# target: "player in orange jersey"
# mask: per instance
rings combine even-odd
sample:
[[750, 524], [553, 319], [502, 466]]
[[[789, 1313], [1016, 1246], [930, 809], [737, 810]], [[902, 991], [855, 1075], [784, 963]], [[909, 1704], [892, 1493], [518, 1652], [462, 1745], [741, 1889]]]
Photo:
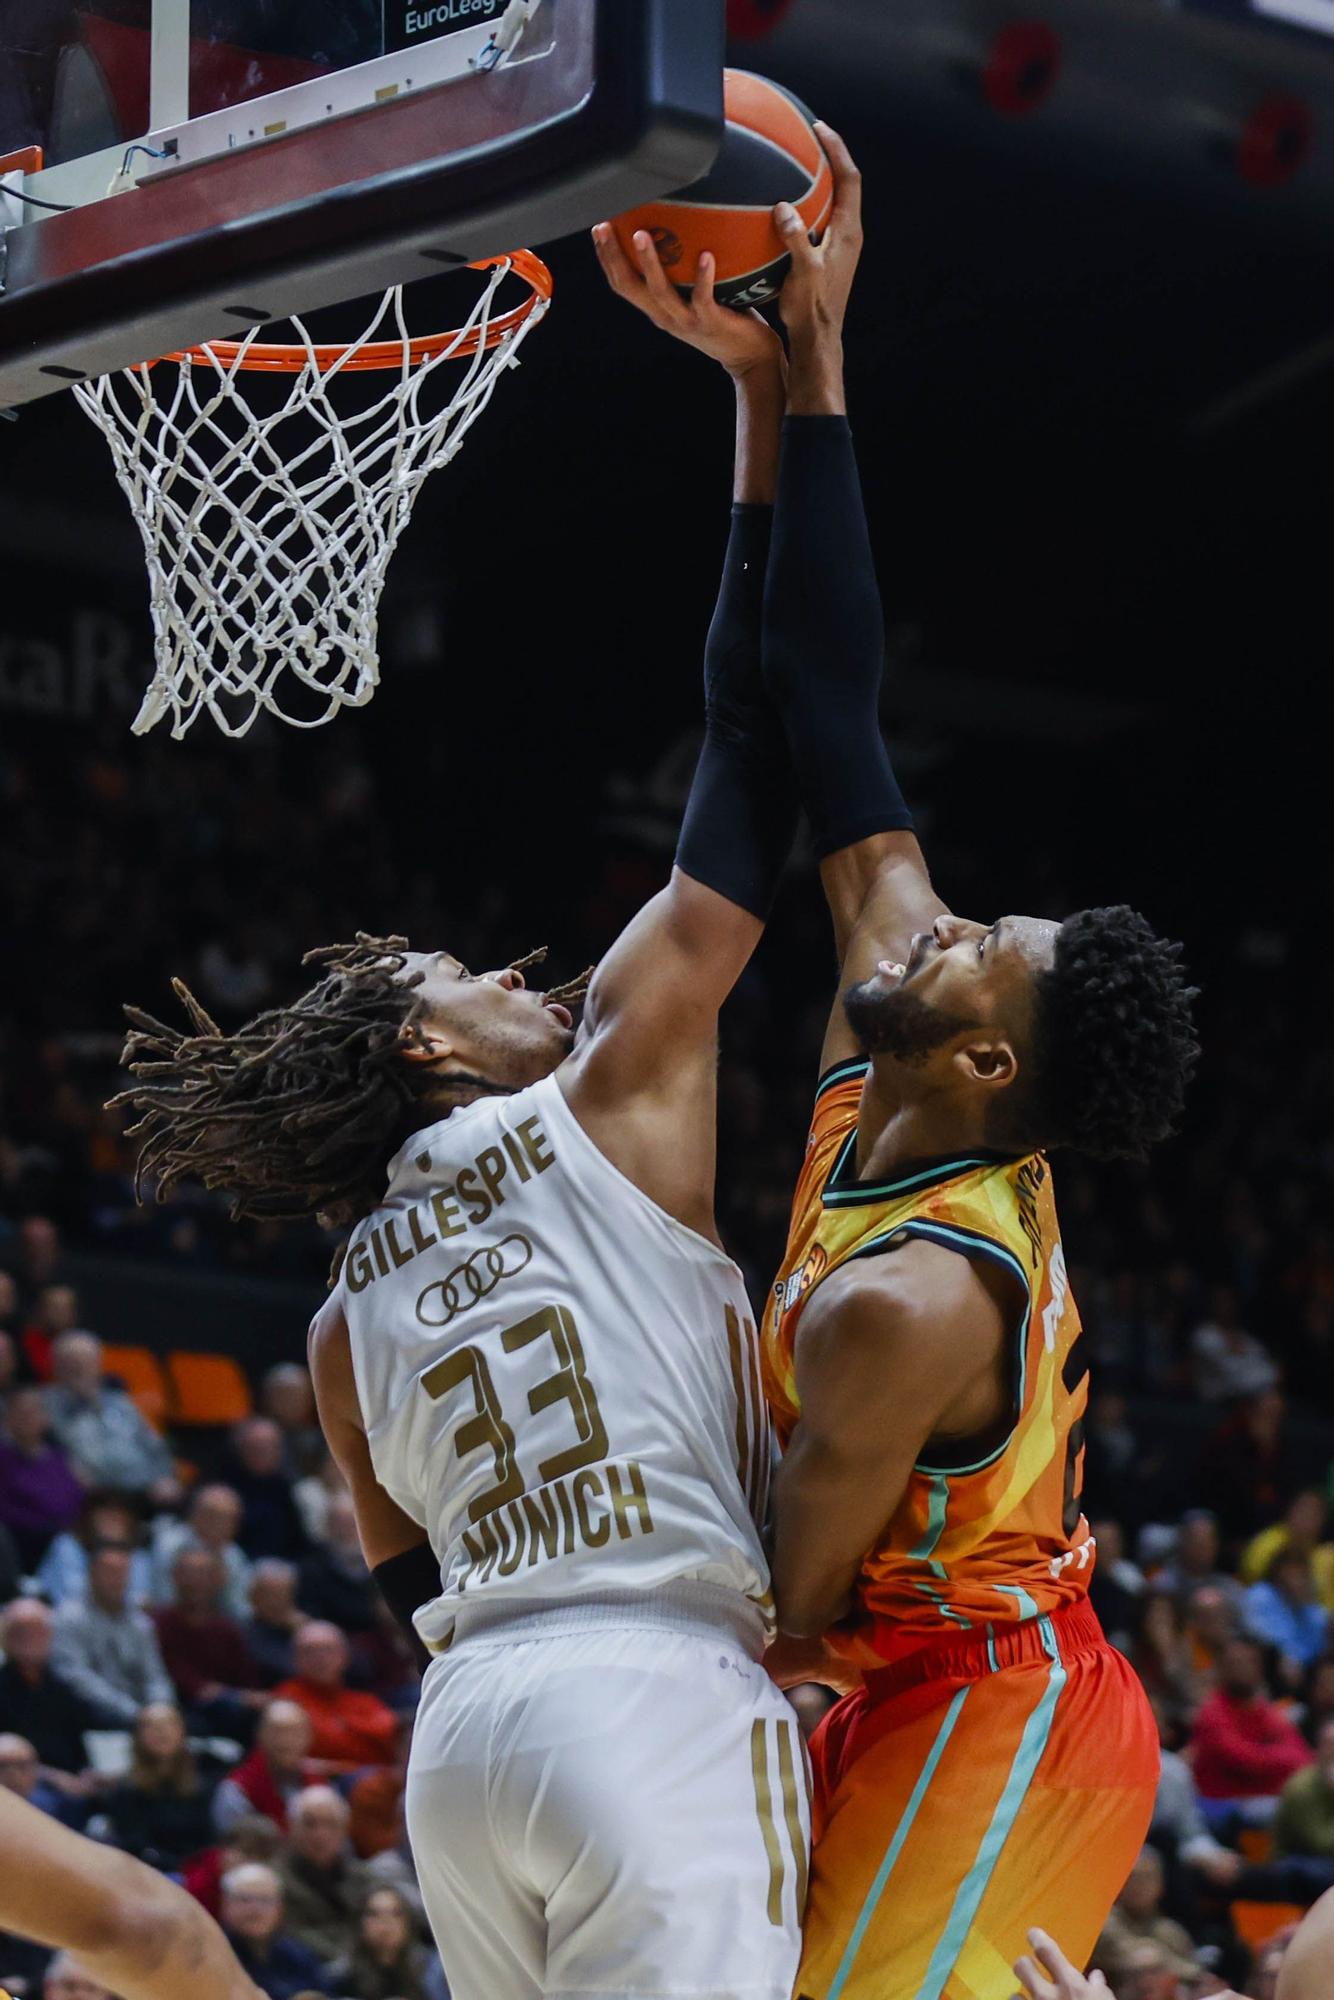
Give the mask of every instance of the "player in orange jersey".
[[[815, 1737], [817, 1846], [797, 1993], [809, 2000], [1007, 2000], [1033, 1908], [1059, 1910], [1066, 1940], [1086, 1956], [1147, 1832], [1157, 1773], [1157, 1731], [1130, 1667], [1106, 1645], [1086, 1598], [1095, 1552], [1079, 1503], [1085, 1377], [1044, 1150], [1058, 1142], [1135, 1155], [1170, 1128], [1197, 1052], [1177, 952], [1128, 909], [1086, 911], [1063, 925], [1017, 916], [987, 926], [952, 917], [934, 891], [879, 731], [883, 625], [843, 395], [841, 329], [861, 246], [859, 176], [839, 137], [821, 126], [838, 188], [832, 223], [816, 250], [793, 211], [779, 215], [794, 257], [780, 306], [789, 334], [788, 414], [766, 571], [763, 663], [821, 860], [844, 970], [787, 1252], [763, 1333], [768, 1394], [787, 1452], [776, 1481], [775, 1578], [782, 1631], [815, 1637], [840, 1620], [839, 1644], [865, 1672], [865, 1686], [833, 1711]], [[686, 339], [671, 289], [601, 245], [612, 286], [666, 331]]]
[[[1137, 1158], [1173, 1128], [1198, 1051], [1178, 951], [1129, 908], [1086, 910], [1061, 923], [1013, 914], [987, 924], [952, 915], [933, 886], [879, 739], [880, 617], [850, 437], [840, 465], [812, 471], [784, 455], [767, 582], [765, 675], [783, 710], [836, 929], [841, 977], [786, 1254], [763, 1326], [766, 1387], [785, 1452], [774, 1483], [774, 1583], [783, 1633], [833, 1640], [862, 1670], [865, 1684], [833, 1709], [814, 1739], [817, 1837], [797, 1995], [803, 2000], [1007, 2000], [1033, 1910], [1054, 1911], [1071, 1955], [1083, 1963], [1148, 1831], [1158, 1766], [1156, 1731], [1138, 1680], [1104, 1638], [1086, 1597], [1096, 1552], [1080, 1503], [1087, 1374], [1054, 1204], [1049, 1148]], [[842, 422], [841, 325], [857, 251], [844, 235], [812, 248], [797, 224], [782, 311], [792, 335], [790, 406]], [[827, 633], [827, 683], [814, 703], [785, 664], [819, 629]]]

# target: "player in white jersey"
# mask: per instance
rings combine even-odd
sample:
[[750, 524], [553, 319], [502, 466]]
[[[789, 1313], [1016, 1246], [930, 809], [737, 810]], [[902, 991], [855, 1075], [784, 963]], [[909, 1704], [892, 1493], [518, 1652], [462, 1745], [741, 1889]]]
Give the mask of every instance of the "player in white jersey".
[[737, 510], [705, 667], [708, 725], [671, 882], [635, 919], [593, 974], [577, 1034], [565, 993], [530, 992], [521, 965], [475, 979], [454, 956], [371, 938], [311, 955], [325, 974], [311, 993], [227, 1036], [192, 1001], [189, 1035], [131, 1012], [142, 1168], [163, 1190], [187, 1175], [231, 1192], [236, 1213], [266, 1217], [323, 1215], [351, 1230], [334, 1291], [312, 1327], [310, 1355], [325, 1435], [352, 1488], [364, 1548], [386, 1595], [431, 1650], [409, 1768], [408, 1815], [414, 1855], [455, 2000], [536, 2000], [536, 1995], [789, 2000], [807, 1878], [808, 1812], [803, 1751], [793, 1712], [760, 1667], [771, 1610], [761, 1537], [770, 1451], [753, 1328], [740, 1273], [720, 1248], [714, 1217], [717, 1012], [756, 946], [795, 828], [794, 777], [780, 719], [761, 682], [761, 614], [785, 394], [782, 346], [760, 320], [718, 309], [705, 276], [692, 303], [678, 300], [645, 236], [635, 283], [684, 339], [727, 365], [738, 390]]

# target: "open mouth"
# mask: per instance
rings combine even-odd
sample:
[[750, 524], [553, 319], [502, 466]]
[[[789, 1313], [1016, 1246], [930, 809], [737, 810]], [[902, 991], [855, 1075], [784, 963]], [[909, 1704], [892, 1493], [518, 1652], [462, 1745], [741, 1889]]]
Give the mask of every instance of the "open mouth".
[[574, 1024], [572, 1012], [560, 1003], [546, 998], [542, 1004], [566, 1030], [572, 1029]]

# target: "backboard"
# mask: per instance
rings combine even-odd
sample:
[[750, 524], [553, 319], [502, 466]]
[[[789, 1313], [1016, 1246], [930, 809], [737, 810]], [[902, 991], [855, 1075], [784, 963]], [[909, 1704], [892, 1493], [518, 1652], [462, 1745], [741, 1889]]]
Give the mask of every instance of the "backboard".
[[723, 0], [4, 0], [0, 31], [0, 408], [139, 361], [565, 233], [693, 181], [713, 163], [722, 132]]

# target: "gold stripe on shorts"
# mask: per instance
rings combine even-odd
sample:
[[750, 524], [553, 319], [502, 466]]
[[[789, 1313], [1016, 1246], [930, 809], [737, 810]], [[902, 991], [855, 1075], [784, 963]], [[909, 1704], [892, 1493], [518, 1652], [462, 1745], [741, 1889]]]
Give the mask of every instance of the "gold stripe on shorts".
[[768, 1766], [768, 1748], [765, 1722], [758, 1720], [752, 1724], [751, 1737], [752, 1766], [758, 1818], [769, 1864], [770, 1875], [767, 1912], [770, 1923], [779, 1928], [783, 1923], [782, 1898], [785, 1870], [774, 1814]]
[[806, 1838], [799, 1811], [794, 1741], [797, 1726], [793, 1723], [782, 1722], [777, 1725], [779, 1767], [785, 1819], [796, 1868], [796, 1900], [798, 1921], [804, 1917], [809, 1873]]

